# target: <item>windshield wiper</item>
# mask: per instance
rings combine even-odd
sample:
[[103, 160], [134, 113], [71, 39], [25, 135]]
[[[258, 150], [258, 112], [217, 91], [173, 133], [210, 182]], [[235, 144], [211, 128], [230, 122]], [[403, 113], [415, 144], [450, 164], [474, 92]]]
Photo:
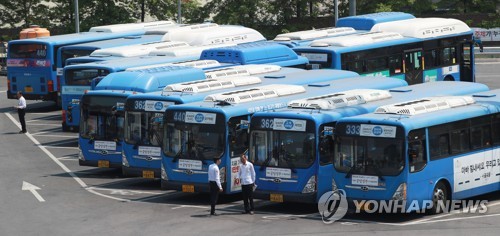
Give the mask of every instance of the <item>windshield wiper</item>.
[[352, 174], [356, 168], [356, 165], [353, 165], [346, 174], [345, 177], [345, 178], [349, 178], [353, 175]]
[[181, 145], [181, 149], [177, 152], [172, 160], [173, 163], [177, 162], [180, 157], [182, 157], [183, 148]]
[[[268, 155], [266, 159], [262, 165], [261, 164], [260, 171], [263, 171], [265, 167], [266, 167], [270, 164], [269, 163], [273, 157], [274, 150], [272, 150]], [[279, 153], [278, 154], [279, 156]]]

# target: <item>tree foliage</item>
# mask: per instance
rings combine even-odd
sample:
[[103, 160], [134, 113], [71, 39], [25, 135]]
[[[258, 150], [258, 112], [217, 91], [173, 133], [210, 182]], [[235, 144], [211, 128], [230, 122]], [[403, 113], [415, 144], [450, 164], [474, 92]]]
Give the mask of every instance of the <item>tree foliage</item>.
[[[182, 23], [197, 23], [209, 20], [222, 24], [237, 24], [257, 29], [267, 36], [283, 32], [310, 29], [317, 25], [333, 25], [334, 5], [334, 0], [206, 0], [204, 6], [200, 5], [201, 0], [182, 0]], [[85, 31], [93, 26], [119, 23], [138, 22], [146, 15], [146, 20], [169, 20], [178, 21], [177, 9], [178, 0], [79, 0], [79, 8], [80, 30]], [[34, 24], [47, 28], [56, 33], [69, 33], [75, 31], [74, 0], [0, 0], [0, 28], [22, 28]], [[443, 0], [439, 1], [427, 0], [357, 0], [357, 14], [363, 14], [386, 11], [398, 11], [411, 13], [417, 16], [424, 14], [449, 14], [482, 13], [499, 16], [499, 0]], [[349, 0], [339, 0], [338, 14], [340, 18], [349, 14]], [[491, 21], [483, 24], [495, 25], [497, 21]]]

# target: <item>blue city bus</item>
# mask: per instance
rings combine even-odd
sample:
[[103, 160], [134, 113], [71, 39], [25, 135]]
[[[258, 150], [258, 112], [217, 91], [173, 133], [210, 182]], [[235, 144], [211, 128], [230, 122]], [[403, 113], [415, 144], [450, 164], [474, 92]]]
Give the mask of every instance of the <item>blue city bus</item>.
[[370, 31], [373, 26], [379, 23], [381, 23], [416, 18], [412, 15], [407, 13], [397, 12], [381, 12], [362, 15], [343, 17], [338, 19], [335, 27], [322, 28], [309, 30], [292, 32], [279, 34], [271, 41], [285, 45], [291, 48], [302, 46], [308, 46], [313, 40], [318, 39], [334, 37], [345, 35], [365, 32]]
[[[98, 50], [87, 56], [67, 60], [67, 65], [70, 65], [100, 61], [117, 59], [123, 57], [154, 55], [176, 54], [186, 56], [190, 55], [194, 58], [198, 59], [201, 52], [206, 49], [224, 46], [230, 46], [238, 44], [256, 42], [265, 40], [264, 36], [260, 33], [253, 29], [236, 25], [220, 25], [212, 23], [202, 23], [204, 24], [185, 25], [169, 29], [168, 31], [156, 30], [150, 30], [146, 34], [162, 34], [161, 43], [147, 44], [148, 48], [127, 47]], [[178, 50], [182, 48], [185, 50]]]
[[[406, 83], [399, 79], [384, 77], [379, 77], [368, 79], [359, 76], [342, 79], [315, 81], [316, 76], [304, 76], [303, 85], [275, 84], [232, 91], [207, 96], [204, 101], [167, 107], [164, 118], [164, 141], [161, 171], [161, 185], [162, 189], [182, 190], [184, 192], [205, 192], [209, 191], [207, 170], [213, 158], [221, 158], [221, 179], [223, 183], [224, 193], [228, 194], [237, 192], [241, 190], [241, 185], [236, 179], [240, 155], [248, 149], [248, 143], [251, 138], [248, 133], [248, 125], [252, 114], [256, 112], [286, 108], [288, 101], [295, 99], [350, 89], [367, 87], [384, 88], [396, 87]], [[311, 72], [318, 73], [322, 70], [312, 70]]]
[[[458, 95], [489, 90], [487, 86], [478, 83], [441, 81], [439, 82], [420, 84], [394, 88], [387, 90], [359, 89], [334, 93], [328, 95], [311, 97], [288, 102], [288, 108], [277, 112], [258, 112], [253, 115], [250, 124], [250, 136], [249, 159], [254, 165], [256, 176], [256, 184], [259, 186], [254, 193], [255, 198], [270, 200], [276, 202], [294, 202], [317, 203], [321, 196], [328, 191], [332, 191], [333, 165], [333, 155], [337, 151], [334, 147], [335, 138], [334, 133], [335, 124], [344, 117], [349, 117], [372, 112], [380, 105], [404, 101], [432, 95]], [[304, 151], [305, 146], [304, 140], [311, 142], [308, 151]]]
[[354, 71], [362, 75], [379, 75], [395, 77], [404, 79], [410, 84], [444, 80], [448, 81], [465, 81], [474, 82], [474, 45], [473, 32], [465, 23], [454, 19], [432, 18], [417, 18], [375, 24], [369, 33], [349, 35], [315, 40], [307, 47], [298, 47], [294, 48], [297, 54], [307, 57], [314, 67], [341, 69]]
[[58, 51], [61, 47], [75, 44], [105, 40], [137, 35], [143, 35], [148, 28], [164, 27], [175, 24], [169, 21], [158, 21], [158, 22], [123, 24], [93, 27], [87, 32], [36, 38], [13, 40], [9, 42], [8, 47], [7, 63], [8, 71], [8, 86], [7, 97], [10, 99], [16, 99], [16, 94], [18, 90], [23, 91], [23, 96], [29, 100], [48, 100], [57, 101], [58, 97], [57, 92], [58, 85], [56, 77], [58, 69], [57, 65], [58, 59]]
[[179, 66], [165, 66], [155, 68], [132, 71], [117, 72], [104, 77], [100, 83], [96, 85], [95, 90], [87, 92], [81, 97], [80, 106], [81, 117], [80, 122], [79, 145], [79, 164], [83, 166], [91, 166], [111, 168], [121, 168], [122, 162], [121, 158], [124, 120], [124, 107], [126, 99], [129, 95], [137, 93], [144, 93], [162, 90], [168, 84], [197, 80], [205, 78], [204, 71], [198, 68]]
[[[205, 60], [215, 60], [226, 66], [235, 65], [258, 64], [270, 64], [288, 67], [293, 67], [304, 68], [308, 62], [306, 57], [297, 56], [295, 52], [286, 46], [277, 44], [270, 43], [254, 42], [256, 43], [241, 44], [236, 46], [222, 47], [219, 45], [195, 47], [194, 51], [188, 47], [183, 47], [169, 51], [155, 52], [154, 56], [149, 56], [126, 58], [108, 61], [104, 61], [74, 65], [69, 65], [64, 68], [64, 77], [65, 81], [61, 90], [62, 104], [62, 126], [63, 130], [76, 130], [79, 124], [79, 116], [72, 110], [78, 110], [79, 99], [85, 90], [90, 89], [91, 82], [95, 77], [104, 76], [118, 71], [122, 71], [132, 67], [147, 66], [168, 63], [173, 63], [198, 59]], [[203, 51], [197, 50], [205, 47]], [[206, 47], [211, 47], [211, 49], [206, 49]]]
[[[342, 119], [336, 124], [337, 151], [334, 156], [334, 187], [345, 191], [348, 200], [373, 200], [377, 201], [392, 200], [399, 201], [404, 208], [398, 210], [438, 213], [449, 209], [437, 207], [448, 204], [446, 200], [457, 200], [500, 190], [500, 158], [500, 89], [490, 91], [470, 94], [466, 96], [433, 96], [379, 107], [373, 113]], [[370, 209], [370, 204], [359, 206], [361, 210]]]
[[[208, 95], [218, 92], [225, 92], [263, 85], [274, 84], [303, 84], [309, 82], [303, 78], [312, 77], [316, 80], [330, 80], [343, 74], [350, 77], [357, 76], [357, 73], [332, 70], [325, 70], [307, 71], [296, 68], [281, 68], [280, 66], [263, 64], [264, 65], [245, 65], [205, 71], [207, 79], [169, 85], [159, 92], [132, 95], [127, 98], [125, 105], [125, 120], [122, 162], [122, 172], [124, 176], [151, 178], [160, 178], [161, 147], [163, 138], [163, 113], [169, 105], [182, 104], [201, 101]], [[151, 105], [158, 104], [158, 106]]]

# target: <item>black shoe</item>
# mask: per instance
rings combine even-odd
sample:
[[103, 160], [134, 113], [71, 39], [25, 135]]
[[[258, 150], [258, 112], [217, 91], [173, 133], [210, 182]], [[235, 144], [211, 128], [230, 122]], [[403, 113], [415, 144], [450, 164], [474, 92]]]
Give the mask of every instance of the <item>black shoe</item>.
[[19, 134], [27, 133], [25, 131], [19, 131]]
[[216, 213], [211, 213], [210, 215], [214, 216], [218, 216], [218, 214]]
[[242, 214], [248, 214], [250, 212], [246, 211], [243, 211]]

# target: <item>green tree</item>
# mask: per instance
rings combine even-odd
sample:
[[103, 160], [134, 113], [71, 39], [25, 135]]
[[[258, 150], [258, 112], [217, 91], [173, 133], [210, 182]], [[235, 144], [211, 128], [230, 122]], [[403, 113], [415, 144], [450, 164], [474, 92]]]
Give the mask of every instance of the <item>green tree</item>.
[[14, 1], [8, 0], [0, 0], [0, 26], [6, 26], [10, 28], [15, 28], [20, 26], [23, 27], [28, 27], [31, 25], [39, 25], [43, 27], [48, 27], [50, 24], [50, 20], [46, 16], [48, 13], [49, 9], [46, 5], [42, 3], [42, 0], [18, 0]]

